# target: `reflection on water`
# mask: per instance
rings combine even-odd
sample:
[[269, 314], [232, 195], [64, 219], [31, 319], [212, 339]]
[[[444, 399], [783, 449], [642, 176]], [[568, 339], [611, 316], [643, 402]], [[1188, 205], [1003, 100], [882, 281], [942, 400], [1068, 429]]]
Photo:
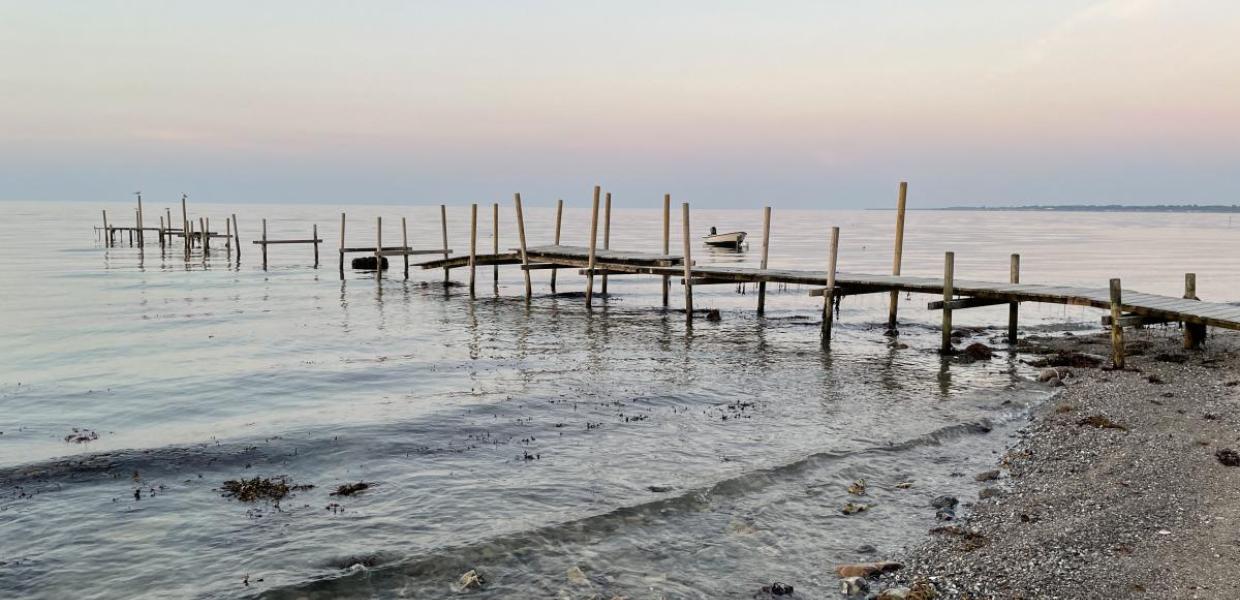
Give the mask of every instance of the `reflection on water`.
[[[766, 319], [754, 316], [755, 292], [726, 285], [697, 287], [696, 304], [723, 310], [723, 321], [685, 327], [682, 313], [663, 311], [658, 278], [614, 276], [593, 311], [584, 310], [583, 279], [571, 268], [558, 272], [559, 295], [547, 294], [547, 272], [535, 271], [535, 300], [526, 304], [519, 270], [505, 268], [496, 291], [482, 284], [473, 302], [464, 286], [444, 285], [441, 272], [354, 273], [341, 282], [330, 259], [318, 270], [304, 247], [272, 251], [267, 272], [248, 246], [239, 267], [218, 250], [186, 260], [179, 247], [105, 248], [90, 237], [97, 205], [12, 205], [14, 227], [0, 253], [0, 317], [7, 342], [0, 351], [0, 584], [7, 597], [301, 597], [443, 596], [463, 571], [478, 568], [489, 581], [477, 597], [744, 597], [773, 580], [789, 581], [812, 597], [834, 594], [833, 562], [859, 559], [866, 543], [886, 553], [914, 540], [934, 520], [926, 500], [940, 493], [972, 494], [969, 474], [987, 467], [1028, 404], [1044, 393], [1022, 381], [1028, 369], [1003, 351], [993, 361], [960, 366], [937, 356], [937, 322], [918, 295], [903, 302], [901, 336], [883, 337], [886, 294], [845, 299], [829, 354], [819, 347], [820, 301], [795, 286], [770, 286]], [[1176, 295], [1185, 271], [1197, 271], [1201, 297], [1221, 301], [1239, 283], [1226, 257], [1238, 255], [1235, 231], [1205, 215], [1074, 215], [913, 212], [906, 232], [905, 274], [936, 274], [943, 249], [956, 250], [958, 277], [1004, 280], [1009, 252], [1023, 253], [1024, 280], [1094, 285], [1118, 274], [1133, 288]], [[842, 226], [841, 269], [880, 273], [890, 268], [890, 213], [774, 211], [770, 265], [821, 269], [829, 225]], [[325, 234], [334, 212], [319, 206], [239, 207], [190, 205], [213, 216], [239, 213], [243, 243], [266, 212], [271, 238], [295, 237], [316, 220]], [[372, 244], [374, 216], [410, 217], [410, 238], [417, 247], [438, 244], [438, 208], [359, 207], [351, 210], [350, 244]], [[223, 480], [279, 476], [316, 487], [296, 492], [278, 505], [244, 504], [220, 496]], [[612, 248], [662, 249], [660, 212], [617, 209], [611, 232]], [[1067, 321], [1096, 323], [1097, 310], [1026, 305], [1021, 316], [1028, 327]], [[703, 211], [694, 221], [760, 232], [761, 211]], [[698, 244], [692, 249], [698, 262], [756, 265], [761, 251], [714, 249]], [[551, 239], [554, 209], [528, 208], [527, 234], [532, 244]], [[844, 517], [848, 483], [865, 478], [870, 512]], [[957, 312], [961, 327], [1005, 323], [1006, 307]], [[566, 210], [564, 243], [584, 244], [588, 214]], [[451, 239], [466, 241], [465, 208], [449, 210]], [[336, 486], [363, 481], [373, 485], [355, 497], [332, 496]], [[500, 247], [515, 246], [515, 229], [505, 213]], [[95, 441], [65, 442], [73, 428], [98, 434]], [[673, 278], [672, 309], [683, 300]]]

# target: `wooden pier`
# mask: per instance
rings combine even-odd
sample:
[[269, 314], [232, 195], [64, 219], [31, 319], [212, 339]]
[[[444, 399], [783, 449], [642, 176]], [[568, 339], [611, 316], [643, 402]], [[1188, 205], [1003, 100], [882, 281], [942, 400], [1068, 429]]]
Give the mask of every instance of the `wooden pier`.
[[[1197, 299], [1195, 274], [1186, 273], [1184, 297], [1165, 296], [1124, 289], [1117, 278], [1104, 287], [1091, 287], [1020, 283], [1020, 255], [1012, 254], [1009, 282], [994, 282], [955, 278], [954, 252], [945, 253], [942, 277], [901, 275], [901, 263], [907, 183], [900, 183], [892, 275], [867, 274], [838, 270], [840, 228], [830, 228], [823, 271], [769, 268], [770, 207], [764, 209], [760, 267], [700, 265], [693, 262], [689, 204], [682, 204], [681, 221], [683, 251], [680, 255], [670, 254], [670, 195], [664, 198], [661, 249], [656, 252], [612, 248], [610, 239], [611, 195], [603, 196], [599, 187], [594, 188], [588, 246], [560, 245], [563, 202], [557, 204], [553, 244], [528, 244], [520, 194], [513, 196], [519, 248], [501, 251], [499, 240], [499, 204], [492, 205], [493, 242], [491, 252], [478, 254], [478, 205], [471, 206], [469, 254], [456, 256], [449, 245], [446, 206], [440, 205], [442, 248], [416, 249], [409, 246], [406, 219], [401, 219], [401, 246], [383, 246], [382, 217], [376, 220], [376, 246], [355, 247], [345, 246], [346, 215], [341, 213], [339, 273], [344, 278], [344, 260], [347, 253], [365, 253], [375, 256], [375, 278], [381, 281], [384, 256], [401, 256], [404, 260], [404, 278], [409, 278], [410, 255], [440, 255], [433, 260], [415, 264], [423, 270], [443, 270], [446, 283], [454, 269], [469, 268], [469, 295], [476, 297], [476, 271], [479, 266], [493, 266], [497, 294], [499, 266], [519, 265], [523, 275], [525, 299], [533, 298], [532, 271], [551, 270], [549, 281], [552, 293], [556, 292], [558, 270], [573, 269], [585, 277], [585, 304], [592, 306], [595, 275], [602, 276], [603, 296], [607, 296], [609, 275], [648, 275], [662, 280], [663, 307], [669, 307], [669, 281], [678, 277], [684, 291], [684, 312], [687, 325], [692, 327], [694, 286], [718, 284], [758, 284], [757, 313], [763, 315], [768, 284], [810, 286], [809, 296], [822, 297], [822, 345], [828, 348], [840, 299], [863, 294], [889, 295], [888, 329], [895, 332], [900, 292], [915, 292], [943, 298], [927, 304], [927, 309], [941, 311], [943, 353], [953, 353], [952, 311], [995, 305], [1008, 305], [1007, 342], [1016, 344], [1020, 303], [1032, 302], [1093, 307], [1109, 312], [1102, 323], [1112, 331], [1114, 367], [1124, 368], [1123, 328], [1158, 323], [1182, 323], [1185, 348], [1198, 348], [1205, 340], [1207, 326], [1240, 330], [1240, 306]], [[240, 262], [239, 232], [235, 215], [225, 219], [229, 232], [225, 237], [210, 231], [210, 222], [202, 218], [196, 231], [182, 200], [182, 228], [172, 230], [170, 213], [158, 228], [142, 228], [140, 211], [136, 215], [136, 228], [112, 226], [104, 210], [102, 230], [110, 247], [116, 232], [129, 232], [141, 246], [143, 231], [158, 231], [161, 246], [170, 245], [174, 235], [185, 239], [186, 258], [195, 242], [207, 254], [212, 237], [224, 237], [230, 253], [234, 245]], [[263, 269], [267, 267], [267, 246], [274, 244], [313, 244], [317, 268], [320, 240], [316, 224], [309, 239], [268, 240], [264, 218], [261, 238], [253, 242], [263, 248]], [[599, 245], [600, 200], [604, 198], [601, 249]]]

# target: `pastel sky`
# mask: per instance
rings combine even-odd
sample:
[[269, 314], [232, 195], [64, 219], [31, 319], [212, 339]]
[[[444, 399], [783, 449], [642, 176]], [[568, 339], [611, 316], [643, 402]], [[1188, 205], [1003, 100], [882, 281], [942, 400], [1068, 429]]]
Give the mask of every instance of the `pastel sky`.
[[914, 206], [1049, 203], [1240, 203], [1240, 3], [1234, 0], [644, 1], [194, 1], [0, 1], [0, 200], [119, 200], [140, 189], [149, 198], [190, 194], [201, 201], [423, 203], [491, 202], [519, 191], [533, 203], [583, 199], [597, 182], [631, 205], [656, 205], [665, 191], [701, 206], [890, 207], [899, 180], [909, 179]]

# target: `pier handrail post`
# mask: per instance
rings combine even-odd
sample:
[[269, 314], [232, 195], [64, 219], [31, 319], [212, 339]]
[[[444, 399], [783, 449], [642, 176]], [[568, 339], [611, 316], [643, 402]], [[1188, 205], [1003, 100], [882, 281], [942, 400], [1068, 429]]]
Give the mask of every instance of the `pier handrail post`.
[[[554, 245], [559, 246], [561, 239], [561, 229], [563, 206], [563, 199], [558, 199], [557, 204], [555, 225], [554, 234]], [[550, 277], [550, 288], [552, 293], [556, 294], [557, 275], [558, 269], [552, 267]]]
[[[765, 206], [763, 212], [763, 241], [760, 267], [764, 272], [768, 266], [770, 225], [771, 207]], [[758, 299], [757, 312], [758, 316], [764, 316], [765, 310], [766, 280], [761, 280], [758, 284]]]
[[[901, 274], [902, 254], [906, 208], [907, 182], [900, 182], [899, 190], [893, 260], [892, 275], [897, 277]], [[896, 331], [899, 296], [899, 290], [892, 290], [889, 299], [889, 307], [888, 330], [893, 333]]]
[[952, 313], [951, 304], [954, 294], [954, 252], [948, 251], [945, 255], [944, 265], [943, 296], [944, 307], [942, 311], [942, 335], [940, 351], [943, 355], [952, 353]]
[[1113, 368], [1121, 370], [1125, 368], [1125, 359], [1124, 340], [1122, 322], [1122, 293], [1121, 280], [1117, 278], [1112, 278], [1109, 283], [1111, 322], [1111, 333]]
[[[604, 251], [610, 248], [610, 230], [611, 212], [612, 204], [610, 191], [605, 196], [603, 247]], [[601, 292], [605, 298], [608, 293], [608, 274], [604, 271], [601, 281]]]
[[382, 216], [377, 217], [375, 257], [376, 259], [376, 281], [377, 283], [381, 282], [382, 269], [383, 259], [384, 259], [382, 249]]
[[312, 236], [314, 251], [314, 268], [317, 269], [320, 263], [319, 240], [317, 233], [317, 223], [312, 224]]
[[[1183, 326], [1184, 330], [1184, 342], [1183, 344], [1185, 349], [1196, 349], [1200, 348], [1206, 337], [1206, 327], [1204, 324], [1184, 322]], [[1185, 286], [1184, 299], [1193, 300], [1200, 300], [1196, 293], [1196, 277], [1195, 273], [1185, 273]]]
[[839, 240], [839, 227], [834, 225], [831, 229], [831, 236], [826, 285], [824, 292], [824, 301], [822, 331], [822, 343], [825, 348], [829, 346], [832, 333], [834, 314], [834, 307], [836, 292], [836, 275]]
[[693, 320], [692, 272], [690, 229], [690, 203], [682, 203], [682, 228], [683, 250], [683, 270], [685, 297], [686, 325], [691, 328]]
[[189, 222], [187, 214], [187, 194], [183, 193], [181, 201], [183, 220], [182, 234], [184, 242], [184, 247], [185, 259], [188, 260], [191, 252], [190, 248], [191, 243], [189, 231]]
[[[670, 254], [670, 209], [671, 201], [670, 194], [665, 194], [663, 206], [663, 253], [665, 256]], [[669, 307], [669, 301], [670, 283], [671, 277], [665, 274], [662, 278], [662, 300], [664, 308]]]
[[[499, 255], [499, 203], [493, 203], [493, 255]], [[493, 292], [498, 296], [499, 273], [498, 262], [493, 264]]]
[[404, 271], [403, 275], [405, 280], [408, 280], [409, 276], [409, 249], [407, 230], [407, 217], [401, 217], [402, 235], [403, 261]]
[[532, 299], [532, 288], [528, 257], [525, 231], [521, 198], [519, 193], [514, 193], [514, 199], [522, 263], [522, 268], [524, 275], [525, 291], [525, 295], [527, 303]]
[[587, 308], [592, 308], [592, 303], [594, 276], [594, 269], [596, 261], [595, 255], [596, 251], [600, 195], [601, 190], [600, 186], [594, 186], [593, 196], [590, 238], [588, 248], [587, 285], [585, 297]]
[[[443, 257], [445, 261], [449, 258], [449, 249], [446, 205], [441, 205], [441, 221]], [[444, 277], [445, 289], [450, 281], [450, 267], [444, 266]]]
[[267, 226], [266, 219], [262, 218], [262, 225], [261, 237], [262, 243], [261, 245], [262, 249], [262, 267], [265, 272], [268, 268], [268, 256], [267, 233]]
[[240, 267], [241, 253], [242, 249], [241, 246], [241, 242], [239, 238], [239, 225], [238, 227], [235, 213], [231, 214], [232, 224], [232, 228], [233, 236], [236, 248], [236, 264]]
[[469, 262], [469, 293], [471, 299], [475, 298], [476, 270], [477, 236], [477, 203], [471, 204], [471, 232]]
[[339, 276], [342, 281], [344, 278], [345, 238], [346, 216], [346, 212], [341, 212], [340, 229], [339, 254]]
[[[1010, 345], [1015, 345], [1017, 341], [1018, 318], [1019, 312], [1019, 302], [1009, 302], [1008, 321], [1008, 331], [1007, 340]], [[1015, 284], [1020, 284], [1020, 255], [1015, 253], [1010, 256], [1010, 283]]]

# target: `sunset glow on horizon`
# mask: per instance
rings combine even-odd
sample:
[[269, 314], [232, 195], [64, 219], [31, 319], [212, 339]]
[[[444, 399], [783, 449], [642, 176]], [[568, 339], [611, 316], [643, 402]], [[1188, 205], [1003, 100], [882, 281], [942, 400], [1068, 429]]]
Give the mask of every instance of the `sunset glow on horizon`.
[[1141, 0], [1005, 2], [955, 0], [935, 3], [543, 2], [262, 2], [4, 2], [0, 24], [0, 182], [0, 200], [101, 200], [143, 191], [173, 196], [187, 190], [202, 200], [457, 203], [501, 199], [518, 190], [539, 204], [603, 183], [633, 205], [654, 205], [665, 191], [707, 206], [869, 207], [891, 205], [895, 181], [910, 180], [916, 205], [1240, 202], [1240, 5], [1231, 2]]

